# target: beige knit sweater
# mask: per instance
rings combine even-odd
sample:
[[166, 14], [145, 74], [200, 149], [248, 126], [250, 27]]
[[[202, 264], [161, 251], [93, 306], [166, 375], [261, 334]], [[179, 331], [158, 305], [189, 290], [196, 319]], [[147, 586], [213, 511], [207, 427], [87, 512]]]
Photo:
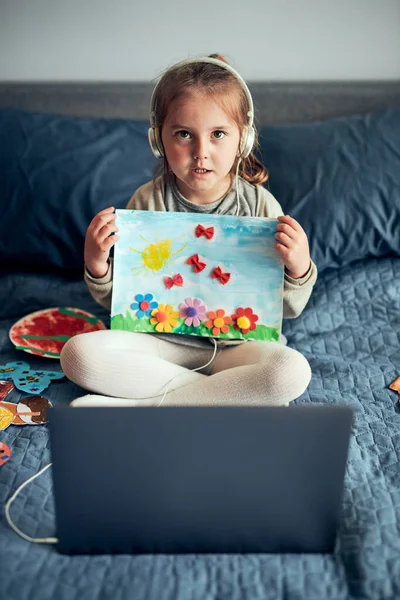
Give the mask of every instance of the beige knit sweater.
[[[193, 204], [181, 195], [173, 179], [165, 183], [163, 177], [160, 177], [141, 186], [134, 194], [128, 202], [127, 209], [158, 211], [193, 212], [217, 214], [236, 214], [239, 201], [239, 215], [244, 216], [250, 216], [275, 218], [284, 214], [280, 205], [271, 193], [261, 185], [253, 185], [240, 178], [239, 183], [239, 196], [237, 196], [235, 185], [231, 187], [230, 191], [221, 199], [213, 203], [204, 205]], [[300, 279], [293, 279], [285, 273], [284, 278], [283, 311], [283, 318], [294, 318], [301, 314], [309, 299], [317, 276], [317, 266], [311, 261], [310, 267], [307, 273]], [[94, 300], [107, 309], [111, 311], [111, 306], [113, 271], [113, 259], [109, 258], [109, 270], [103, 278], [93, 278], [85, 266], [84, 278]], [[172, 342], [205, 347], [210, 343], [209, 339], [192, 336], [161, 334], [152, 334]], [[218, 340], [218, 346], [222, 346], [242, 343], [244, 340]]]

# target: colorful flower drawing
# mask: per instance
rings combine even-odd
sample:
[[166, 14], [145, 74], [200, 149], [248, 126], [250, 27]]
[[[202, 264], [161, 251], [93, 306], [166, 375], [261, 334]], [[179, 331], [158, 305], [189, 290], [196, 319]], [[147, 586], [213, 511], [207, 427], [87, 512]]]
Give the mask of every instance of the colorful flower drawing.
[[158, 306], [158, 302], [153, 300], [153, 294], [147, 294], [144, 296], [141, 294], [137, 294], [135, 297], [136, 302], [132, 303], [131, 306], [132, 309], [137, 311], [137, 315], [140, 319], [146, 316], [149, 317], [152, 310], [156, 309]]
[[234, 324], [234, 329], [239, 330], [244, 334], [246, 334], [250, 331], [255, 330], [257, 326], [256, 322], [259, 318], [257, 314], [254, 313], [252, 308], [249, 307], [245, 308], [240, 307], [232, 317]]
[[184, 323], [188, 326], [198, 327], [202, 321], [206, 321], [207, 317], [206, 314], [207, 308], [203, 302], [199, 298], [187, 297], [184, 302], [179, 305], [180, 313], [180, 318], [184, 319]]
[[232, 318], [225, 314], [225, 310], [219, 308], [216, 312], [212, 311], [208, 313], [209, 320], [205, 324], [208, 329], [212, 329], [212, 333], [214, 336], [218, 336], [222, 333], [228, 333], [229, 329], [228, 325], [232, 323]]
[[284, 263], [275, 246], [278, 220], [274, 218], [201, 213], [116, 209], [116, 220], [118, 239], [114, 247], [113, 284], [110, 325], [111, 329], [154, 334], [223, 338], [233, 340], [280, 341], [283, 311]]
[[170, 333], [178, 324], [178, 320], [179, 313], [174, 310], [173, 306], [169, 305], [159, 304], [157, 308], [151, 312], [152, 318], [150, 319], [150, 323], [155, 326], [156, 331]]

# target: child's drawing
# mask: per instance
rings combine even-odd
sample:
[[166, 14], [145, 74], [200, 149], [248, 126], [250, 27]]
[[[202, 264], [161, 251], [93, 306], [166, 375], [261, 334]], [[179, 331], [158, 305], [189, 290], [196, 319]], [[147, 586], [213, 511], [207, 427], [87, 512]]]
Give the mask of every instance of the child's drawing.
[[115, 244], [111, 328], [142, 332], [155, 332], [224, 338], [251, 339], [278, 342], [281, 333], [283, 293], [283, 266], [279, 253], [274, 249], [276, 220], [272, 219], [191, 213], [182, 213], [116, 210], [119, 241]]

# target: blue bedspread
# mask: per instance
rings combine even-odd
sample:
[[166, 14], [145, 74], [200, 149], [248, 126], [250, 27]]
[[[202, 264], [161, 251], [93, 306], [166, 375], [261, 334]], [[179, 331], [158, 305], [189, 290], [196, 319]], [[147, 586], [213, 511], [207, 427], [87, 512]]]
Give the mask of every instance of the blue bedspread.
[[[283, 325], [290, 345], [305, 354], [312, 366], [313, 376], [308, 390], [297, 402], [339, 403], [352, 406], [356, 413], [346, 476], [342, 518], [335, 553], [331, 555], [215, 555], [70, 557], [59, 555], [53, 546], [30, 544], [19, 537], [7, 526], [2, 509], [0, 524], [0, 597], [9, 600], [189, 600], [261, 600], [392, 599], [400, 597], [400, 420], [397, 393], [387, 387], [400, 373], [400, 258], [364, 260], [337, 271], [327, 271], [320, 276], [309, 304], [301, 316]], [[18, 318], [32, 311], [53, 306], [76, 306], [90, 311], [105, 319], [107, 314], [92, 301], [82, 281], [67, 280], [57, 275], [2, 274], [0, 290], [1, 362], [25, 360], [34, 368], [58, 368], [58, 362], [15, 351], [8, 337], [9, 328]], [[10, 444], [13, 456], [0, 470], [0, 506], [18, 486], [50, 461], [47, 426], [27, 427], [11, 426], [0, 433], [0, 439]], [[50, 469], [23, 490], [11, 509], [14, 522], [27, 534], [38, 537], [55, 535]], [[54, 405], [66, 405], [83, 391], [67, 380], [52, 382], [47, 394]], [[14, 389], [8, 400], [17, 401], [22, 395]]]

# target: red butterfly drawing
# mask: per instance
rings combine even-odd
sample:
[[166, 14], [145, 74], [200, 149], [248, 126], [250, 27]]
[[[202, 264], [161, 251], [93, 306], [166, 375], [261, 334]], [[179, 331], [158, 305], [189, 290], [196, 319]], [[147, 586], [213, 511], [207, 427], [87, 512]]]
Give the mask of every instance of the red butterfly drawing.
[[200, 261], [198, 254], [193, 254], [195, 255], [190, 256], [188, 260], [187, 261], [188, 264], [193, 266], [194, 268], [195, 273], [199, 273], [200, 272], [206, 267], [206, 263]]
[[172, 277], [167, 277], [169, 276], [164, 277], [164, 282], [167, 289], [171, 289], [174, 285], [179, 287], [183, 286], [183, 280], [182, 276], [178, 273]]
[[209, 240], [213, 238], [214, 234], [214, 227], [205, 228], [201, 225], [199, 224], [196, 228], [195, 232], [197, 237], [199, 237], [203, 235], [209, 239]]
[[224, 285], [228, 283], [230, 279], [231, 275], [232, 274], [225, 272], [227, 273], [222, 272], [221, 268], [218, 265], [212, 272], [212, 278], [216, 278], [219, 279], [220, 283]]

